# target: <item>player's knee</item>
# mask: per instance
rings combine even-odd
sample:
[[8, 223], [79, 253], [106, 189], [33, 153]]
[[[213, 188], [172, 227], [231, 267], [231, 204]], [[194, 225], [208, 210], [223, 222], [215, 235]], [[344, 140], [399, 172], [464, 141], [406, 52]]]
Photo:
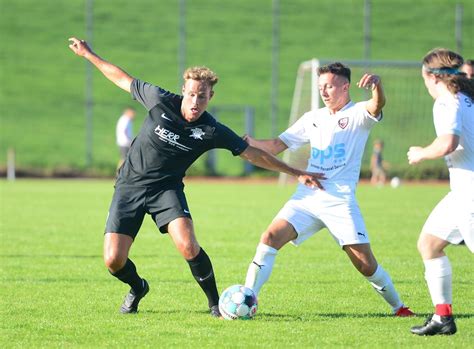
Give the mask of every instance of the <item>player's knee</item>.
[[434, 239], [428, 234], [421, 234], [418, 240], [417, 244], [417, 248], [423, 260], [432, 259], [443, 255], [443, 247]]
[[360, 273], [367, 277], [373, 276], [375, 272], [376, 272], [378, 264], [374, 261], [369, 261], [367, 262], [363, 262], [360, 264], [358, 269]]
[[420, 235], [420, 236], [417, 242], [417, 249], [421, 256], [422, 254], [422, 257], [428, 247], [426, 246], [423, 238], [422, 236], [424, 235]]
[[283, 237], [280, 231], [269, 229], [262, 234], [261, 237], [260, 241], [266, 245], [270, 246], [274, 248], [279, 249], [286, 243], [284, 235]]
[[199, 244], [196, 243], [198, 242], [181, 242], [177, 247], [180, 253], [186, 260], [190, 260], [194, 258], [199, 254], [200, 248]]
[[122, 269], [126, 262], [127, 258], [122, 256], [118, 254], [110, 254], [106, 253], [104, 256], [104, 263], [108, 270], [114, 273]]

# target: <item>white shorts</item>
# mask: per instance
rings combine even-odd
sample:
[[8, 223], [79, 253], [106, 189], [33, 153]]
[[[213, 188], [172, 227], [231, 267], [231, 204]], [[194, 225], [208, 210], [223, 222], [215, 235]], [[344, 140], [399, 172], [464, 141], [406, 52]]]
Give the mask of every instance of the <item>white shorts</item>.
[[330, 193], [326, 191], [317, 190], [313, 191], [298, 190], [290, 199], [278, 213], [275, 219], [284, 219], [292, 225], [298, 235], [296, 239], [291, 242], [295, 245], [299, 245], [307, 239], [322, 229], [326, 227], [329, 231], [337, 243], [341, 246], [355, 244], [360, 244], [369, 243], [369, 239], [365, 224], [356, 200], [353, 194], [349, 193]]
[[422, 233], [427, 233], [453, 244], [459, 244], [463, 239], [470, 250], [474, 253], [474, 198], [468, 197], [462, 193], [456, 193], [451, 191], [438, 203], [429, 216], [422, 229]]

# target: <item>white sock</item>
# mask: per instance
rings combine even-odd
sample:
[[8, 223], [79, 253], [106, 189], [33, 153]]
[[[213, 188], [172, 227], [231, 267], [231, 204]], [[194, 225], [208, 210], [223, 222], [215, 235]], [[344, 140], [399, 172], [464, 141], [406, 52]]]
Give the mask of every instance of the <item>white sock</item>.
[[452, 304], [452, 269], [449, 260], [447, 256], [437, 258], [428, 260], [424, 260], [425, 270], [425, 277], [431, 297], [433, 305], [442, 304]]
[[384, 299], [392, 308], [393, 312], [396, 312], [403, 305], [388, 273], [379, 265], [378, 265], [375, 273], [371, 276], [366, 278], [370, 283], [376, 292], [381, 295]]
[[249, 266], [245, 282], [245, 286], [251, 288], [257, 296], [263, 285], [268, 279], [272, 271], [274, 263], [278, 250], [270, 246], [261, 243], [257, 247], [256, 253], [252, 262]]

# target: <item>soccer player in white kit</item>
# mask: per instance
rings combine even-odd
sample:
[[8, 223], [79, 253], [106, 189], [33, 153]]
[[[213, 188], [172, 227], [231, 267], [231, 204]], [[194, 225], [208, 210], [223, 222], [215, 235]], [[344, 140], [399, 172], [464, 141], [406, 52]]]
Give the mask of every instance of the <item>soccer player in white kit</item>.
[[460, 68], [463, 64], [463, 58], [457, 53], [444, 49], [434, 49], [427, 54], [423, 60], [422, 76], [427, 90], [434, 99], [433, 116], [437, 138], [427, 147], [414, 146], [410, 147], [407, 155], [410, 164], [417, 164], [422, 161], [444, 157], [449, 170], [451, 191], [441, 200], [431, 213], [422, 229], [418, 242], [418, 249], [425, 264], [425, 277], [435, 310], [422, 326], [416, 326], [411, 329], [412, 333], [420, 335], [453, 334], [457, 331], [452, 312], [452, 268], [443, 248], [451, 244], [458, 244], [463, 240], [469, 249], [474, 253], [474, 81], [468, 79], [464, 73], [460, 72]]
[[120, 159], [118, 163], [117, 168], [118, 168], [123, 164], [125, 160], [133, 140], [133, 120], [136, 114], [134, 109], [130, 107], [126, 107], [121, 116], [118, 120], [116, 126], [116, 143], [119, 149], [120, 155]]
[[326, 107], [305, 114], [277, 138], [269, 140], [256, 140], [246, 135], [246, 139], [252, 146], [259, 147], [273, 154], [277, 154], [288, 148], [295, 149], [309, 142], [311, 147], [307, 170], [324, 173], [326, 178], [320, 181], [324, 189], [298, 187], [295, 193], [279, 212], [267, 229], [262, 235], [254, 258], [248, 269], [245, 285], [258, 294], [260, 289], [270, 276], [278, 250], [290, 241], [295, 245], [299, 245], [315, 233], [326, 227], [334, 239], [347, 254], [355, 267], [369, 282], [391, 307], [395, 316], [410, 316], [414, 315], [401, 301], [388, 274], [377, 262], [372, 252], [366, 227], [355, 197], [355, 191], [359, 178], [361, 162], [366, 142], [371, 128], [381, 120], [385, 98], [380, 77], [372, 74], [365, 74], [357, 84], [361, 88], [371, 89], [372, 99], [358, 103], [351, 102], [349, 94], [351, 69], [338, 62], [318, 68], [320, 95]]

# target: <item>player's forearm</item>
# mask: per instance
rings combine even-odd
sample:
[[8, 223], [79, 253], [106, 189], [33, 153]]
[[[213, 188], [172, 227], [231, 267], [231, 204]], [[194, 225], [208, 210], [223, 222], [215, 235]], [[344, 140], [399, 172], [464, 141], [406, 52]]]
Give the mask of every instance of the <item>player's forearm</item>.
[[247, 139], [247, 141], [250, 145], [259, 149], [261, 149], [271, 154], [276, 155], [280, 153], [287, 148], [286, 144], [285, 144], [278, 138], [266, 140], [256, 140], [252, 138], [253, 139]]
[[382, 84], [380, 82], [372, 91], [372, 98], [368, 101], [367, 106], [367, 110], [372, 116], [376, 116], [379, 115], [386, 103], [386, 98], [384, 93]]
[[93, 52], [89, 52], [84, 57], [89, 61], [101, 71], [104, 76], [119, 87], [128, 92], [130, 92], [130, 87], [133, 80], [133, 77], [117, 66], [111, 63], [106, 61], [99, 56]]
[[271, 154], [265, 151], [255, 147], [250, 146], [242, 155], [245, 159], [254, 165], [259, 167], [278, 172], [286, 173], [293, 176], [297, 176], [301, 174], [301, 171], [295, 169], [289, 166]]
[[428, 146], [422, 149], [422, 160], [430, 160], [440, 158], [445, 156], [451, 153], [457, 148], [458, 144], [458, 136], [452, 135], [444, 135], [446, 136], [441, 136], [437, 138]]

